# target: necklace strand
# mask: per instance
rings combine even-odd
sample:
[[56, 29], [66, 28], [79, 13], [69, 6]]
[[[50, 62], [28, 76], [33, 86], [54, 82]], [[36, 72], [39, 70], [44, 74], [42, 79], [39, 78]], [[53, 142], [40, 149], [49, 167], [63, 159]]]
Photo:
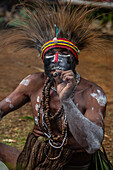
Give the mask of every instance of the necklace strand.
[[[61, 149], [67, 142], [67, 121], [66, 114], [65, 114], [63, 106], [53, 115], [50, 114], [50, 91], [51, 89], [57, 92], [57, 90], [52, 87], [53, 85], [53, 78], [47, 78], [47, 80], [44, 85], [42, 93], [42, 98], [38, 112], [37, 117], [35, 117], [35, 123], [48, 139], [49, 145], [52, 147], [56, 149]], [[61, 135], [55, 136], [52, 131], [51, 122], [51, 120], [56, 120], [54, 119], [59, 118], [62, 117], [62, 131]], [[71, 96], [73, 100], [75, 89], [79, 83], [80, 81], [80, 77], [77, 71], [75, 77], [76, 83], [72, 96]], [[59, 140], [62, 141], [61, 144], [59, 144]], [[40, 123], [40, 119], [42, 123], [41, 125]], [[50, 159], [54, 159], [56, 158], [52, 158]], [[41, 115], [43, 116], [40, 116]]]

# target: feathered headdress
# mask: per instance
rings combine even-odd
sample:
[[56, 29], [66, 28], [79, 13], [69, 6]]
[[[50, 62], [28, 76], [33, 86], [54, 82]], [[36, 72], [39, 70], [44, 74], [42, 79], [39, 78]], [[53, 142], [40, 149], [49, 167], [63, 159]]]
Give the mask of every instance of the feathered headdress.
[[[46, 44], [47, 46], [49, 41], [49, 47], [51, 46], [51, 47], [57, 43], [61, 40], [63, 41], [64, 45], [65, 47], [65, 45], [71, 48], [76, 54], [76, 59], [78, 56], [79, 50], [81, 50], [90, 46], [91, 45], [95, 45], [96, 47], [100, 44], [96, 44], [99, 36], [97, 32], [90, 29], [90, 23], [87, 19], [88, 14], [93, 10], [88, 6], [72, 7], [71, 2], [67, 3], [63, 3], [63, 1], [59, 2], [60, 1], [55, 2], [54, 4], [46, 1], [39, 1], [31, 4], [30, 3], [26, 3], [22, 5], [20, 9], [23, 11], [24, 15], [18, 16], [18, 19], [16, 19], [16, 32], [14, 35], [15, 41], [14, 41], [18, 49], [26, 48], [33, 48], [37, 49], [39, 53], [43, 56], [44, 48], [46, 49]], [[50, 44], [51, 40], [52, 44]], [[74, 46], [73, 48], [70, 46]], [[68, 43], [68, 45], [65, 44]]]

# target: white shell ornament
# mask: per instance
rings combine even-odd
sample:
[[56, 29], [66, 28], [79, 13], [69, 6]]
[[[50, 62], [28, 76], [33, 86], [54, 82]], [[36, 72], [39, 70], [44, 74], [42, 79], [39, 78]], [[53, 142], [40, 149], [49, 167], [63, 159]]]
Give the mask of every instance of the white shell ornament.
[[78, 54], [80, 54], [80, 50], [78, 48]]
[[54, 44], [55, 43], [57, 43], [57, 38], [55, 36], [53, 39]]

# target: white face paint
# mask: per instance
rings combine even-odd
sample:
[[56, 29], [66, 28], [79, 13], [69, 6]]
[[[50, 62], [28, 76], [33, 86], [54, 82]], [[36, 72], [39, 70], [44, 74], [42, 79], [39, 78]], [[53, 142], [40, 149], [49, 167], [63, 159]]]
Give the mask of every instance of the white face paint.
[[28, 86], [31, 80], [29, 79], [24, 79], [19, 83], [24, 85], [27, 86]]
[[37, 100], [38, 103], [40, 98], [40, 97], [38, 95]]
[[35, 110], [38, 111], [38, 110], [40, 106], [41, 105], [36, 104], [35, 106]]
[[97, 93], [91, 93], [90, 95], [97, 100], [98, 104], [101, 106], [105, 106], [107, 102], [107, 99], [105, 95], [104, 96], [100, 90], [97, 90]]
[[7, 98], [4, 100], [8, 103], [11, 103], [11, 100], [8, 98]]
[[14, 108], [13, 104], [9, 104], [9, 106], [12, 110]]

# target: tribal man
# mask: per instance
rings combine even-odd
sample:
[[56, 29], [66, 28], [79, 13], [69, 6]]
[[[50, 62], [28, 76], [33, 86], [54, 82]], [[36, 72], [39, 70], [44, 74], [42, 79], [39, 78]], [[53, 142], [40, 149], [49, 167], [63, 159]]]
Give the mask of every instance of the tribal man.
[[5, 144], [0, 143], [0, 158], [10, 169], [23, 170], [35, 170], [33, 169], [42, 170], [61, 170], [82, 169], [86, 170], [91, 169], [91, 162], [92, 156], [100, 147], [102, 143], [104, 135], [104, 121], [107, 100], [102, 88], [95, 84], [81, 77], [76, 71], [76, 65], [80, 62], [78, 57], [81, 50], [88, 48], [94, 47], [95, 50], [102, 45], [102, 40], [100, 39], [98, 34], [90, 29], [87, 19], [87, 14], [93, 10], [87, 7], [71, 8], [71, 4], [59, 4], [51, 5], [44, 3], [38, 1], [32, 11], [31, 5], [27, 4], [27, 7], [23, 7], [27, 17], [22, 20], [22, 22], [18, 22], [15, 34], [19, 31], [18, 41], [16, 42], [18, 49], [32, 48], [36, 48], [44, 64], [45, 73], [37, 73], [27, 76], [10, 95], [0, 102], [0, 117], [1, 119], [10, 112], [20, 107], [30, 101], [32, 105], [34, 117], [34, 127], [30, 134], [28, 135], [25, 146], [21, 152], [14, 148]]

